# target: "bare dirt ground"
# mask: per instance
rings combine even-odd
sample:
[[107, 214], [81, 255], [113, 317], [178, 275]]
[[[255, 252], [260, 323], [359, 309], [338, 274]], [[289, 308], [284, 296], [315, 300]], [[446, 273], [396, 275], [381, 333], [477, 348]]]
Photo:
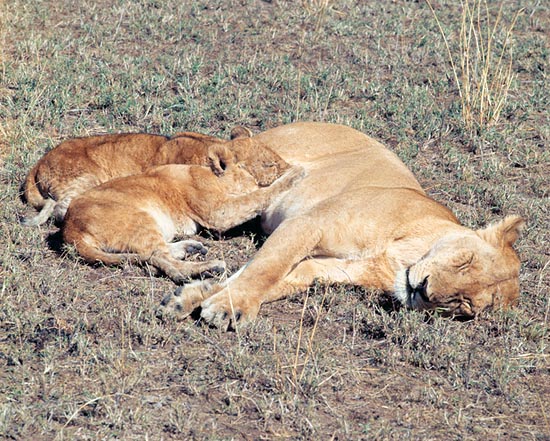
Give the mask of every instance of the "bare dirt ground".
[[[550, 439], [550, 271], [549, 258], [550, 134], [548, 65], [550, 12], [544, 2], [525, 1], [513, 33], [513, 83], [499, 123], [474, 132], [465, 130], [444, 43], [428, 6], [422, 2], [404, 1], [324, 2], [251, 1], [33, 1], [12, 0], [0, 4], [0, 185], [0, 438], [11, 439], [461, 439]], [[242, 124], [256, 132], [299, 119], [345, 123], [377, 138], [401, 156], [434, 198], [450, 206], [464, 224], [477, 228], [511, 213], [525, 216], [528, 225], [517, 246], [522, 261], [520, 306], [512, 311], [487, 313], [469, 323], [397, 309], [384, 294], [347, 286], [314, 286], [306, 293], [263, 307], [257, 322], [228, 333], [189, 320], [180, 322], [156, 318], [156, 307], [174, 284], [139, 267], [94, 267], [83, 264], [70, 248], [60, 243], [55, 225], [31, 229], [18, 225], [18, 217], [31, 211], [19, 199], [20, 185], [31, 166], [47, 150], [66, 138], [91, 134], [134, 131], [170, 134], [187, 129], [227, 137], [233, 125]], [[252, 255], [263, 239], [255, 224], [219, 238], [205, 231], [199, 238], [211, 248], [207, 257], [225, 258], [233, 272]], [[433, 4], [454, 52], [460, 23], [460, 6], [443, 0]], [[518, 8], [517, 2], [504, 1], [502, 24], [510, 24]], [[498, 17], [498, 4], [490, 1], [489, 16]], [[497, 32], [495, 47], [502, 46], [506, 37]]]

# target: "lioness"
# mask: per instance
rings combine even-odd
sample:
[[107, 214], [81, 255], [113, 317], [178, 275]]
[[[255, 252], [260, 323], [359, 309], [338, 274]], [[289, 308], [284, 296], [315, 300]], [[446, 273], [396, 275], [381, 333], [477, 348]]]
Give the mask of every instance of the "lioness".
[[451, 211], [427, 196], [413, 175], [397, 157], [378, 142], [355, 130], [344, 126], [320, 123], [296, 123], [269, 130], [250, 139], [266, 144], [290, 164], [303, 166], [307, 174], [292, 189], [274, 201], [262, 215], [263, 228], [271, 234], [250, 262], [224, 283], [195, 282], [177, 290], [162, 301], [162, 309], [185, 315], [200, 305], [204, 321], [220, 326], [227, 326], [230, 321], [255, 318], [262, 303], [279, 299], [291, 293], [306, 289], [315, 279], [353, 284], [393, 292], [396, 298], [406, 306], [417, 309], [438, 309], [450, 315], [472, 316], [488, 307], [513, 305], [519, 296], [519, 260], [512, 247], [523, 224], [521, 217], [511, 216], [494, 225], [475, 231], [461, 225]]
[[214, 144], [204, 149], [203, 155], [211, 164], [211, 168], [201, 166], [173, 164], [155, 167], [142, 174], [115, 179], [87, 191], [73, 199], [68, 209], [62, 229], [64, 240], [74, 245], [81, 256], [89, 262], [103, 262], [107, 264], [118, 264], [125, 260], [148, 263], [161, 270], [176, 283], [182, 283], [187, 277], [206, 272], [218, 272], [225, 268], [224, 261], [185, 262], [181, 261], [189, 252], [206, 252], [200, 242], [190, 240], [168, 243], [177, 235], [195, 234], [198, 225], [220, 231], [225, 231], [255, 217], [269, 206], [273, 199], [289, 188], [301, 175], [300, 167], [293, 167], [282, 175], [290, 167], [271, 150], [247, 139], [239, 139], [231, 142]]
[[[170, 138], [159, 135], [130, 133], [92, 136], [72, 139], [63, 142], [48, 152], [36, 163], [27, 176], [24, 186], [24, 199], [35, 208], [41, 210], [35, 217], [23, 219], [22, 223], [27, 226], [36, 226], [45, 223], [53, 214], [57, 222], [62, 221], [72, 198], [97, 185], [115, 178], [141, 173], [153, 166], [175, 163], [205, 165], [204, 147], [222, 141], [217, 138], [190, 132], [181, 132]], [[249, 137], [250, 133], [246, 128], [234, 127], [231, 138]]]

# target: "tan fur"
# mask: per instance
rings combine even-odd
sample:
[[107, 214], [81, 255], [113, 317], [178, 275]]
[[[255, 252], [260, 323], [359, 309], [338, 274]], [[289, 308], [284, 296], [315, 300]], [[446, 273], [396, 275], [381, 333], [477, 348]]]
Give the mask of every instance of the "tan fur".
[[[181, 132], [170, 139], [164, 136], [148, 134], [121, 134], [93, 136], [68, 140], [63, 142], [43, 156], [31, 170], [25, 181], [24, 194], [26, 201], [35, 208], [42, 210], [37, 216], [22, 220], [23, 225], [32, 226], [43, 224], [53, 215], [58, 222], [62, 221], [71, 200], [88, 189], [115, 178], [141, 173], [153, 166], [175, 163], [205, 165], [203, 151], [206, 146], [222, 141], [220, 139], [192, 132]], [[240, 136], [246, 136], [246, 132], [242, 129]]]
[[518, 299], [519, 260], [512, 247], [523, 221], [518, 217], [509, 217], [499, 224], [477, 232], [461, 225], [451, 211], [427, 196], [413, 175], [397, 157], [378, 142], [355, 130], [344, 126], [319, 123], [296, 123], [270, 130], [251, 138], [251, 142], [259, 141], [269, 146], [290, 164], [303, 166], [307, 174], [292, 189], [273, 202], [263, 215], [263, 226], [271, 235], [249, 263], [224, 283], [198, 282], [185, 286], [163, 300], [162, 307], [168, 311], [177, 310], [183, 317], [200, 305], [202, 319], [223, 327], [230, 320], [255, 318], [262, 304], [307, 288], [315, 279], [359, 285], [395, 293], [396, 298], [409, 307], [423, 309], [439, 309], [447, 314], [471, 316], [486, 308], [513, 305]]
[[177, 283], [182, 283], [187, 277], [206, 272], [221, 271], [225, 266], [223, 261], [189, 262], [180, 261], [189, 253], [206, 251], [199, 242], [191, 241], [170, 242], [174, 237], [196, 233], [198, 225], [220, 231], [224, 231], [253, 218], [266, 209], [273, 199], [289, 188], [300, 175], [300, 170], [295, 167], [276, 181], [289, 166], [272, 151], [257, 144], [252, 145], [245, 139], [238, 138], [231, 142], [214, 144], [203, 150], [202, 155], [196, 149], [197, 159], [210, 164], [212, 169], [207, 167], [171, 164], [153, 168], [142, 174], [115, 179], [87, 191], [74, 199], [69, 207], [62, 230], [65, 241], [74, 245], [81, 256], [89, 262], [103, 262], [107, 264], [117, 264], [123, 261], [147, 262], [161, 270]]

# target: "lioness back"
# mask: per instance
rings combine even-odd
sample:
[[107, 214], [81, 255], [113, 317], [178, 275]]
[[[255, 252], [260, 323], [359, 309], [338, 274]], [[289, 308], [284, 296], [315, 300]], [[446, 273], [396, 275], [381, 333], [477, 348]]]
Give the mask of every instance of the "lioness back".
[[[354, 129], [342, 125], [319, 123], [306, 123], [302, 122], [279, 127], [261, 133], [251, 138], [268, 146], [288, 163], [302, 165], [307, 173], [306, 177], [290, 190], [285, 197], [268, 209], [263, 215], [263, 225], [267, 232], [273, 231], [283, 220], [298, 214], [307, 212], [320, 203], [332, 204], [331, 198], [344, 201], [347, 194], [360, 194], [368, 188], [401, 188], [413, 190], [421, 194], [426, 194], [412, 173], [396, 155], [377, 141]], [[356, 195], [350, 200], [357, 200]]]

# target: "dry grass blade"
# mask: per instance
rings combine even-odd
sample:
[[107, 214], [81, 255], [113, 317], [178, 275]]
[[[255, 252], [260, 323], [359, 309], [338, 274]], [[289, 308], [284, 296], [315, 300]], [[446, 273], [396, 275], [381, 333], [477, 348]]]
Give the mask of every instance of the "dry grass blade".
[[300, 377], [300, 381], [302, 380], [305, 372], [305, 367], [309, 361], [309, 357], [313, 355], [313, 344], [319, 321], [321, 316], [321, 312], [326, 298], [327, 290], [323, 290], [323, 295], [315, 317], [315, 319], [308, 342], [308, 345], [305, 359], [303, 363], [304, 368], [302, 370]]
[[307, 292], [305, 297], [300, 319], [299, 329], [296, 348], [295, 353], [295, 358], [293, 368], [293, 382], [296, 386], [298, 383], [298, 366], [301, 365], [298, 361], [299, 359], [299, 355], [301, 347], [302, 336], [303, 332], [303, 328], [305, 313], [307, 308], [307, 304], [309, 296]]
[[514, 76], [512, 68], [513, 57], [511, 44], [512, 32], [523, 9], [518, 10], [507, 28], [500, 49], [496, 49], [502, 18], [502, 4], [500, 7], [494, 23], [490, 24], [491, 16], [488, 5], [486, 0], [461, 0], [462, 11], [459, 41], [459, 46], [456, 52], [450, 47], [448, 38], [436, 13], [430, 1], [426, 1], [436, 21], [439, 30], [444, 42], [448, 58], [451, 65], [452, 73], [460, 97], [463, 123], [467, 131], [471, 133], [480, 133], [486, 128], [496, 124], [505, 105]]
[[311, 16], [315, 18], [315, 25], [314, 32], [317, 33], [321, 28], [327, 19], [327, 15], [330, 11], [334, 11], [335, 0], [302, 0], [302, 6], [306, 13]]

